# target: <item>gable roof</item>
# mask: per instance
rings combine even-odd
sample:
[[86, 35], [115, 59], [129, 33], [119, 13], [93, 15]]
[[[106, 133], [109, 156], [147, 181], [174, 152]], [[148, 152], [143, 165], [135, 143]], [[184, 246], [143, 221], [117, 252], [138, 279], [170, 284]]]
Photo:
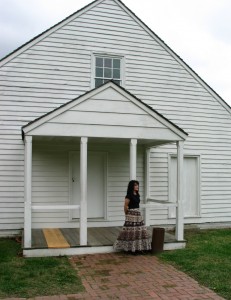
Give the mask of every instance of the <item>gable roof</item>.
[[[203, 79], [178, 55], [155, 33], [138, 17], [120, 0], [111, 0], [115, 2], [125, 11], [148, 33], [172, 56], [198, 81], [228, 112], [231, 113], [231, 106], [222, 99]], [[89, 10], [100, 3], [106, 0], [95, 0], [87, 5], [81, 9], [77, 11], [48, 29], [35, 37], [12, 52], [0, 60], [0, 67], [28, 48], [35, 44], [62, 26], [68, 23], [80, 15]]]
[[[112, 81], [110, 81], [99, 87], [93, 89], [48, 113], [23, 126], [22, 133], [23, 139], [25, 134], [32, 135], [45, 135], [54, 134], [54, 129], [56, 135], [63, 136], [60, 131], [56, 134], [56, 129], [59, 125], [62, 128], [68, 124], [68, 132], [63, 134], [72, 136], [73, 131], [77, 137], [82, 135], [81, 126], [85, 126], [84, 131], [86, 134], [89, 126], [88, 136], [97, 137], [106, 137], [105, 133], [103, 133], [104, 127], [113, 128], [119, 127], [122, 128], [129, 128], [129, 132], [125, 134], [119, 132], [119, 136], [126, 139], [131, 133], [136, 135], [136, 131], [143, 132], [139, 139], [155, 139], [156, 131], [159, 130], [159, 140], [161, 137], [161, 132], [167, 134], [169, 140], [185, 140], [188, 134], [182, 129], [170, 121], [162, 115], [126, 90]], [[107, 100], [108, 107], [103, 109], [99, 102]], [[114, 101], [113, 108], [111, 106]], [[99, 128], [97, 132], [97, 125]], [[94, 100], [94, 106], [92, 103]], [[74, 125], [75, 129], [72, 128]]]

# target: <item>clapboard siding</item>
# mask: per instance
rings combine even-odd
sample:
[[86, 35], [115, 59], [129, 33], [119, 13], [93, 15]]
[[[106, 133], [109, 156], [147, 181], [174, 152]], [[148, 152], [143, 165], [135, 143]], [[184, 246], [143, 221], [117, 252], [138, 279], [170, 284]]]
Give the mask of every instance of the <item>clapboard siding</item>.
[[[129, 147], [127, 146], [126, 148], [122, 148], [123, 151], [120, 150], [121, 148], [114, 147], [112, 148], [108, 157], [108, 217], [110, 221], [117, 221], [119, 225], [124, 222], [124, 199], [126, 195], [128, 181], [129, 175]], [[140, 189], [141, 201], [144, 202], [144, 184], [143, 180], [144, 172], [144, 168], [143, 153], [142, 148], [138, 148], [137, 163], [137, 178], [140, 183]]]
[[[76, 76], [76, 69], [77, 68], [72, 65], [68, 65], [67, 67], [64, 63], [64, 65], [60, 65], [59, 64], [58, 69], [56, 65], [49, 65], [51, 64], [46, 65], [44, 61], [44, 65], [38, 64], [33, 64], [32, 60], [31, 63], [27, 63], [27, 59], [26, 61], [22, 66], [14, 63], [9, 63], [10, 66], [4, 68], [7, 70], [2, 73], [6, 73], [8, 68], [9, 69], [11, 74], [15, 68], [15, 74], [20, 74], [22, 69], [22, 73], [24, 73], [27, 68], [27, 72], [29, 71], [32, 75], [33, 77], [33, 74], [45, 74], [43, 75], [49, 74], [53, 71], [55, 75], [65, 76], [69, 75], [71, 76], [72, 75]], [[83, 67], [79, 68], [78, 67], [78, 72], [83, 72], [83, 76], [85, 76], [85, 73], [89, 75], [89, 70]], [[62, 51], [62, 49], [59, 50]]]
[[[100, 31], [105, 30], [105, 26], [108, 26], [108, 23], [102, 20], [97, 22], [97, 30], [93, 20], [91, 20], [82, 17], [81, 22], [75, 22], [75, 21], [63, 28], [63, 33], [67, 32], [72, 33], [78, 35], [78, 31], [81, 27], [81, 32], [93, 32], [97, 33], [99, 28]], [[109, 32], [112, 34], [118, 35], [126, 33], [127, 34], [136, 34], [141, 37], [143, 32], [140, 28], [139, 26], [132, 26], [120, 27], [119, 28], [117, 24], [110, 24]], [[149, 36], [146, 37], [150, 40]]]
[[[24, 98], [23, 98], [21, 102], [24, 102], [20, 104], [20, 100], [16, 100], [16, 104], [14, 106], [13, 102], [12, 105], [4, 105], [4, 103], [3, 103], [5, 110], [1, 107], [0, 111], [0, 115], [4, 115], [17, 112], [18, 111], [28, 112], [32, 112], [34, 111], [34, 107], [36, 107], [36, 104], [32, 105], [32, 103], [30, 102], [26, 102]], [[44, 108], [38, 105], [37, 108], [37, 112], [42, 113], [48, 109], [44, 110]], [[54, 108], [49, 104], [45, 103], [44, 106], [45, 107], [49, 109], [50, 109]], [[11, 129], [18, 129], [18, 126], [14, 125], [11, 125]], [[7, 129], [7, 126], [4, 127]], [[20, 99], [19, 96], [18, 99]]]
[[[209, 90], [165, 49], [157, 37], [153, 36], [123, 8], [121, 3], [105, 0], [82, 13], [30, 47], [1, 67], [0, 76], [0, 175], [3, 180], [0, 187], [1, 205], [16, 203], [20, 209], [23, 205], [23, 184], [24, 147], [21, 137], [21, 127], [31, 121], [88, 91], [91, 86], [91, 54], [97, 52], [117, 54], [125, 58], [125, 88], [190, 134], [185, 145], [185, 151], [190, 154], [197, 153], [201, 159], [201, 206], [202, 218], [194, 222], [206, 222], [230, 220], [227, 215], [231, 215], [227, 201], [231, 200], [230, 180], [231, 174], [231, 126], [230, 113], [223, 107]], [[67, 202], [68, 193], [67, 178], [67, 152], [80, 147], [68, 144], [68, 149], [59, 143], [59, 154], [50, 155], [46, 143], [34, 149], [33, 166], [33, 198], [36, 203], [47, 201]], [[129, 151], [125, 156], [116, 148], [118, 152], [109, 149], [113, 154], [108, 161], [110, 168], [108, 175], [108, 207], [111, 220], [120, 222], [123, 218], [120, 212], [129, 171], [128, 160]], [[163, 200], [168, 200], [168, 153], [176, 153], [175, 146], [164, 146], [151, 151], [150, 180], [151, 196]], [[113, 102], [97, 99], [99, 105], [91, 109], [96, 99], [92, 99], [89, 107], [85, 107], [87, 112], [110, 112], [110, 104], [116, 114], [127, 112], [129, 104], [120, 102], [119, 107]], [[23, 213], [17, 214], [10, 205], [11, 216], [0, 210], [1, 229], [19, 229], [23, 225]], [[36, 212], [34, 222], [38, 224], [60, 220], [64, 224], [68, 216], [67, 212], [58, 212], [51, 220], [46, 212], [42, 216]], [[168, 209], [156, 209], [151, 212], [152, 222], [158, 224], [175, 222], [168, 219]], [[139, 153], [138, 166], [138, 176], [141, 181], [141, 189], [143, 189], [143, 178], [142, 155]], [[62, 166], [58, 167], [50, 162], [60, 159]], [[56, 197], [52, 194], [57, 186], [60, 190]], [[42, 160], [39, 154], [43, 153], [47, 160]], [[14, 182], [21, 183], [13, 186]], [[128, 109], [132, 114], [132, 107]]]
[[[156, 151], [151, 151], [150, 156], [150, 167], [149, 165], [150, 171], [150, 197], [159, 200], [163, 201], [167, 201], [168, 199], [168, 154], [163, 152], [159, 152], [155, 150]], [[159, 222], [163, 223], [167, 220], [168, 212], [167, 208], [160, 208], [150, 209], [150, 217], [152, 221], [153, 224], [158, 224]]]
[[[55, 35], [52, 37], [57, 37], [60, 35], [64, 38], [69, 38], [67, 37], [73, 38], [76, 36], [83, 38], [84, 38], [90, 34], [93, 39], [98, 37], [99, 34], [104, 34], [104, 38], [106, 39], [110, 38], [110, 40], [113, 40], [113, 36], [115, 40], [119, 38], [119, 32], [118, 32], [110, 27], [105, 34], [103, 27], [101, 30], [99, 27], [96, 29], [87, 27], [87, 28], [82, 27], [78, 26], [78, 30], [71, 30], [73, 29], [67, 26], [65, 29], [61, 30]], [[144, 39], [147, 45], [154, 45], [152, 40], [148, 35], [146, 40], [144, 37]], [[129, 40], [134, 43], [135, 43], [135, 31], [134, 31], [131, 39]], [[141, 38], [142, 35], [139, 35], [139, 32], [136, 33], [137, 39]], [[125, 41], [125, 37], [122, 36], [121, 39], [122, 42]]]
[[74, 85], [75, 87], [76, 83], [76, 79], [77, 79], [84, 82], [86, 80], [83, 75], [81, 79], [81, 80], [77, 76], [75, 80], [75, 76], [60, 76], [50, 75], [46, 74], [46, 78], [42, 78], [44, 77], [42, 75], [38, 76], [25, 76], [23, 73], [20, 77], [20, 78], [14, 74], [14, 76], [10, 76], [8, 77], [8, 81], [0, 81], [2, 85], [6, 85], [10, 83], [15, 83], [17, 84], [18, 82], [22, 83], [26, 82], [27, 83], [32, 83], [30, 82], [37, 83], [42, 83], [46, 84], [48, 79], [50, 83], [55, 84], [66, 84], [68, 80], [68, 84], [71, 86]]
[[[5, 85], [9, 86], [8, 87], [17, 85], [17, 84], [21, 86], [27, 88], [29, 84], [33, 84], [33, 87], [38, 88], [42, 85], [40, 84], [44, 84], [44, 88], [51, 89], [57, 89], [57, 86], [60, 84], [57, 84], [52, 80], [50, 83], [47, 81], [43, 83], [39, 82], [33, 82], [33, 80], [28, 80], [22, 81], [19, 79], [18, 78], [17, 82], [9, 81], [0, 81], [0, 84]], [[69, 82], [68, 81], [64, 82], [64, 80], [61, 85], [59, 86], [61, 86], [63, 90], [68, 90], [69, 87], [68, 86]], [[77, 81], [78, 83], [77, 79], [76, 82], [72, 84], [70, 82], [70, 87], [75, 88], [77, 88]]]
[[88, 112], [71, 110], [51, 120], [50, 123], [54, 123], [71, 124], [75, 120], [80, 124], [103, 125], [105, 124], [114, 126], [118, 125], [126, 127], [132, 126], [139, 127], [151, 127], [164, 128], [164, 125], [159, 122], [155, 121], [152, 117], [140, 112], [140, 114], [126, 114], [125, 118], [125, 113], [115, 112], [111, 113], [105, 112], [86, 111]]
[[[195, 106], [188, 104], [188, 106], [182, 106], [181, 111], [182, 109], [182, 113], [186, 113], [190, 116], [193, 116], [191, 115], [195, 114], [195, 109], [196, 109], [198, 113], [198, 117], [202, 117], [206, 116], [210, 117], [212, 115], [216, 115], [219, 119], [219, 116], [224, 116], [223, 110], [219, 108], [218, 109], [215, 105], [211, 105], [210, 111], [207, 115], [205, 109], [207, 109], [208, 104], [200, 105], [193, 105]], [[168, 107], [167, 102], [161, 109], [162, 113], [166, 114], [168, 111]], [[179, 107], [173, 107], [172, 109], [172, 113], [179, 114]], [[225, 119], [228, 119], [228, 115], [227, 118]]]
[[[49, 146], [43, 148], [34, 146], [33, 152], [32, 169], [32, 201], [34, 205], [43, 204], [47, 205], [56, 203], [66, 205], [64, 204], [69, 204], [69, 186], [68, 153], [65, 151], [55, 151], [55, 147]], [[36, 223], [41, 221], [41, 220], [45, 221], [48, 225], [54, 222], [60, 222], [60, 224], [68, 220], [68, 211], [38, 211], [32, 213], [32, 223], [34, 227], [36, 227]], [[62, 181], [56, 181], [57, 178], [62, 178]], [[44, 180], [46, 177], [46, 183]]]

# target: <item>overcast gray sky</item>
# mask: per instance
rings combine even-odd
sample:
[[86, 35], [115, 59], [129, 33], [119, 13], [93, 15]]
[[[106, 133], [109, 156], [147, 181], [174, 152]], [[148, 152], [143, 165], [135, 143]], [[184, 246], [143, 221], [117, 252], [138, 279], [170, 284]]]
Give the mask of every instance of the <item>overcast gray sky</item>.
[[[127, 6], [167, 44], [196, 72], [231, 106], [231, 0], [123, 0], [124, 4]], [[90, 0], [0, 0], [0, 59], [35, 36], [91, 2]]]

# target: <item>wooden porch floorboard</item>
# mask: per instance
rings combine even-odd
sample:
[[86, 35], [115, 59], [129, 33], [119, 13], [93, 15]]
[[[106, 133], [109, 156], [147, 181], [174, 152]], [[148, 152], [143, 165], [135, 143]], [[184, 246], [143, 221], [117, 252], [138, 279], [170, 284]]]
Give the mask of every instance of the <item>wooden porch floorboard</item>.
[[[92, 247], [99, 246], [112, 246], [114, 243], [122, 227], [102, 227], [96, 228], [88, 228], [88, 246]], [[79, 236], [79, 228], [59, 228], [64, 237], [71, 247], [80, 247]], [[45, 237], [42, 229], [32, 229], [32, 249], [45, 249], [49, 248]], [[165, 243], [176, 242], [174, 235], [165, 232]], [[149, 227], [148, 230], [151, 234], [153, 228]]]
[[64, 228], [60, 229], [67, 241], [70, 245], [72, 247], [78, 246], [79, 244], [79, 230], [78, 230], [74, 228]]

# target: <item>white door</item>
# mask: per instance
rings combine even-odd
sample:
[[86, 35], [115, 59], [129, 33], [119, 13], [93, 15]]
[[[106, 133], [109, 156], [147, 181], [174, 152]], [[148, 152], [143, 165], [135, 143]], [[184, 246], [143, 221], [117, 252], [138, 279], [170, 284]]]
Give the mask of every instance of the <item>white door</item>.
[[[184, 217], [198, 217], [200, 212], [200, 205], [199, 182], [199, 158], [195, 156], [185, 156], [184, 159], [183, 194], [183, 207]], [[170, 159], [169, 194], [169, 201], [176, 202], [177, 194], [177, 157], [171, 157]], [[176, 210], [170, 207], [169, 212], [169, 217], [174, 217], [175, 219], [176, 214]]]
[[[105, 183], [106, 157], [105, 153], [95, 152], [88, 152], [87, 163], [88, 164], [87, 171], [87, 218], [105, 218]], [[71, 152], [70, 155], [70, 190], [71, 204], [80, 204], [80, 152]], [[72, 218], [79, 218], [79, 211], [75, 210], [72, 213]]]

